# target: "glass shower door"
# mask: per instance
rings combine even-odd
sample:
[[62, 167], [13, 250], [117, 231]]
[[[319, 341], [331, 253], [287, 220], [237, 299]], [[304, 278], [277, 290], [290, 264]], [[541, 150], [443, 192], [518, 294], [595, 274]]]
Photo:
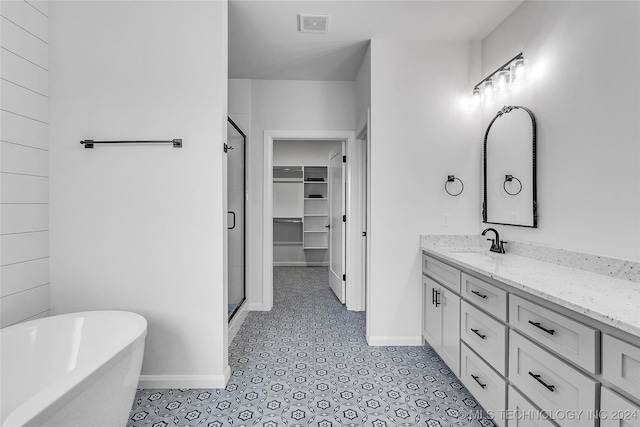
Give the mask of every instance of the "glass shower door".
[[228, 117], [228, 135], [225, 150], [227, 154], [227, 185], [228, 233], [227, 237], [228, 251], [228, 318], [230, 321], [245, 299], [246, 294], [245, 283], [245, 195], [246, 191], [245, 180], [245, 154], [246, 136], [238, 126]]

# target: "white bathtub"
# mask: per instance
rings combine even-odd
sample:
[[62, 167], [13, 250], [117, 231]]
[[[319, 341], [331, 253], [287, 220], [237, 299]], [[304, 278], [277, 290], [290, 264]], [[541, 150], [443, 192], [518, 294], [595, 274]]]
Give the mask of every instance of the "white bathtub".
[[0, 422], [3, 427], [32, 426], [88, 427], [92, 426], [109, 427], [125, 427], [127, 422], [138, 382], [142, 360], [147, 323], [143, 317], [134, 313], [117, 311], [93, 311], [48, 317], [11, 326], [1, 330], [0, 393]]

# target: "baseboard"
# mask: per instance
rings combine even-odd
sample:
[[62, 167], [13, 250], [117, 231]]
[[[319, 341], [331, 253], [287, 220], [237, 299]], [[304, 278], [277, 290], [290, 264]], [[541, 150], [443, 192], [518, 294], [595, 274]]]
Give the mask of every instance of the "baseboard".
[[275, 267], [288, 267], [286, 266], [295, 267], [314, 267], [318, 266], [321, 267], [325, 267], [329, 266], [329, 262], [306, 262], [302, 261], [298, 262], [275, 262], [274, 260], [273, 265]]
[[367, 342], [369, 346], [422, 346], [422, 336], [367, 336]]
[[261, 303], [248, 303], [247, 306], [246, 310], [249, 311], [268, 311], [270, 310], [266, 308], [266, 306]]
[[247, 305], [246, 300], [234, 315], [231, 321], [228, 326], [228, 343], [231, 344], [239, 331], [248, 314], [249, 310], [247, 309]]
[[138, 386], [141, 389], [177, 389], [181, 388], [208, 389], [218, 389], [225, 388], [230, 376], [230, 369], [228, 365], [223, 374], [219, 375], [140, 375]]

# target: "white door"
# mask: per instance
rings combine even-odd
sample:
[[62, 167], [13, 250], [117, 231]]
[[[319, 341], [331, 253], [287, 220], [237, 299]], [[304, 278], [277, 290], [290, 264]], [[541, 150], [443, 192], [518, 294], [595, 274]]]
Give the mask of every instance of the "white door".
[[345, 176], [343, 159], [342, 154], [344, 151], [344, 142], [342, 152], [333, 152], [329, 156], [329, 206], [330, 210], [329, 221], [330, 226], [329, 231], [329, 285], [340, 301], [341, 303], [345, 304], [345, 282], [343, 279], [345, 271], [345, 258], [346, 254], [345, 247], [345, 222], [343, 222], [343, 216], [345, 212]]

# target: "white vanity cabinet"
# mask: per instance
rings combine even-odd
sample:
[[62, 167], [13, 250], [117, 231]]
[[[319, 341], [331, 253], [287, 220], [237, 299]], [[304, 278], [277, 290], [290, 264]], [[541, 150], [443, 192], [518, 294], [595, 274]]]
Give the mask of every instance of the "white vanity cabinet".
[[423, 337], [438, 353], [442, 359], [456, 376], [460, 376], [460, 342], [459, 333], [460, 311], [460, 297], [456, 294], [427, 276], [423, 276], [423, 327]]
[[512, 385], [516, 387], [526, 396], [541, 409], [553, 415], [557, 414], [559, 425], [594, 425], [594, 419], [589, 420], [586, 415], [582, 418], [574, 418], [564, 417], [564, 413], [577, 414], [586, 414], [593, 413], [597, 410], [596, 399], [599, 383], [543, 349], [515, 331], [511, 329], [509, 348], [509, 379]]
[[555, 427], [554, 423], [548, 420], [547, 415], [543, 411], [539, 410], [532, 404], [513, 387], [509, 385], [508, 396], [508, 413], [507, 419], [509, 427]]
[[509, 321], [511, 325], [519, 330], [528, 337], [540, 343], [593, 374], [599, 373], [599, 367], [600, 331], [576, 321], [515, 295], [511, 295], [509, 302]]
[[[461, 347], [461, 373], [459, 377], [463, 383], [485, 410], [489, 411], [490, 414], [499, 414], [504, 411], [506, 403], [507, 383], [505, 379], [494, 371], [491, 366], [474, 353], [464, 342]], [[500, 427], [504, 427], [506, 425], [504, 417], [494, 416], [495, 423]]]
[[619, 388], [633, 396], [640, 397], [640, 347], [633, 345], [609, 335], [605, 334], [603, 337], [603, 377]]
[[632, 403], [611, 390], [603, 387], [601, 393], [601, 407], [599, 412], [600, 416], [600, 427], [640, 427], [640, 406]]
[[450, 260], [445, 261], [423, 252], [423, 338], [433, 347], [500, 427], [541, 426], [640, 427], [640, 339], [571, 310], [467, 268]]

